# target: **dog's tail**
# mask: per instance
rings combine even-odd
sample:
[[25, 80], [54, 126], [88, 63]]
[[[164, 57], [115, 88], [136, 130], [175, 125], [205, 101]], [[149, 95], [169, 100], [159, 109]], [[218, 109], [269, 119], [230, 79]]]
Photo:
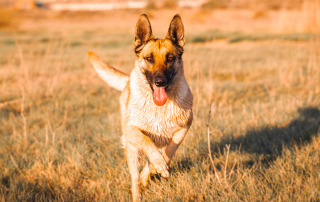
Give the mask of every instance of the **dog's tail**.
[[129, 76], [126, 74], [112, 67], [107, 64], [94, 53], [92, 52], [88, 52], [90, 62], [95, 69], [96, 71], [102, 79], [112, 87], [118, 90], [122, 91], [126, 85], [129, 80]]

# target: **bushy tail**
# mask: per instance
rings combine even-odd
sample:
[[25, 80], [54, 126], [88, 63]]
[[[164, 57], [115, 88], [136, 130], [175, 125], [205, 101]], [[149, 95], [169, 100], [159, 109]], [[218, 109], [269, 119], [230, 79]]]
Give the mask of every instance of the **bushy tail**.
[[107, 64], [102, 60], [94, 53], [92, 52], [88, 52], [90, 62], [95, 69], [96, 71], [102, 79], [112, 87], [118, 90], [122, 91], [126, 85], [129, 80], [129, 76], [126, 74], [112, 67]]

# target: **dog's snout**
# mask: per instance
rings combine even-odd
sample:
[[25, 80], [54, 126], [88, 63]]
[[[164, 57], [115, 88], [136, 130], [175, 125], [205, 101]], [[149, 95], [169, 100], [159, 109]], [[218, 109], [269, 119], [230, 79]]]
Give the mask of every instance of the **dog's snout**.
[[154, 82], [157, 87], [165, 87], [167, 84], [167, 79], [164, 77], [156, 77]]

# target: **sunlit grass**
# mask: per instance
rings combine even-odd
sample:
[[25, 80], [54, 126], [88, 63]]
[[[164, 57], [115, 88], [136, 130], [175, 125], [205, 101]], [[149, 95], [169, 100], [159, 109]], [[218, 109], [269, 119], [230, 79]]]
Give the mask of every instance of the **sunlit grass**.
[[[194, 122], [187, 137], [180, 147], [171, 166], [172, 176], [167, 180], [154, 177], [149, 186], [143, 191], [144, 201], [318, 201], [320, 197], [319, 133], [320, 119], [320, 65], [319, 51], [320, 46], [317, 35], [304, 40], [293, 41], [265, 36], [262, 40], [250, 40], [250, 37], [262, 37], [261, 34], [239, 34], [242, 38], [235, 43], [228, 43], [235, 32], [215, 31], [225, 35], [219, 40], [205, 40], [207, 43], [194, 43], [188, 40], [183, 57], [186, 77], [194, 95]], [[88, 62], [86, 51], [94, 51], [112, 65], [128, 73], [133, 68], [134, 56], [131, 33], [116, 29], [112, 32], [103, 29], [95, 31], [82, 27], [67, 34], [63, 31], [38, 30], [8, 31], [0, 31], [0, 135], [0, 198], [7, 201], [128, 201], [130, 197], [130, 177], [119, 138], [121, 134], [119, 100], [120, 92], [113, 89], [100, 80]], [[206, 35], [211, 29], [207, 31], [188, 33], [188, 37]], [[211, 148], [212, 162], [208, 155], [208, 134]], [[210, 124], [207, 122], [210, 106], [211, 110]], [[289, 36], [284, 33], [281, 37]]]

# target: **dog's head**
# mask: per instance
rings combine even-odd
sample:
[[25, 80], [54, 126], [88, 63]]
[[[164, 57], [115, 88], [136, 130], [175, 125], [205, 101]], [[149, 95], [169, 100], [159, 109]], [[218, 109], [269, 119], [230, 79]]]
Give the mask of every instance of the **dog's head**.
[[153, 92], [153, 99], [156, 105], [163, 106], [167, 99], [167, 90], [175, 78], [182, 67], [182, 61], [183, 47], [185, 43], [184, 34], [184, 28], [179, 14], [175, 15], [172, 21], [171, 21], [167, 35], [165, 39], [158, 39], [154, 38], [149, 20], [147, 15], [143, 14], [139, 19], [136, 26], [135, 33], [134, 42], [136, 55], [136, 59], [139, 63], [139, 67], [145, 76]]

